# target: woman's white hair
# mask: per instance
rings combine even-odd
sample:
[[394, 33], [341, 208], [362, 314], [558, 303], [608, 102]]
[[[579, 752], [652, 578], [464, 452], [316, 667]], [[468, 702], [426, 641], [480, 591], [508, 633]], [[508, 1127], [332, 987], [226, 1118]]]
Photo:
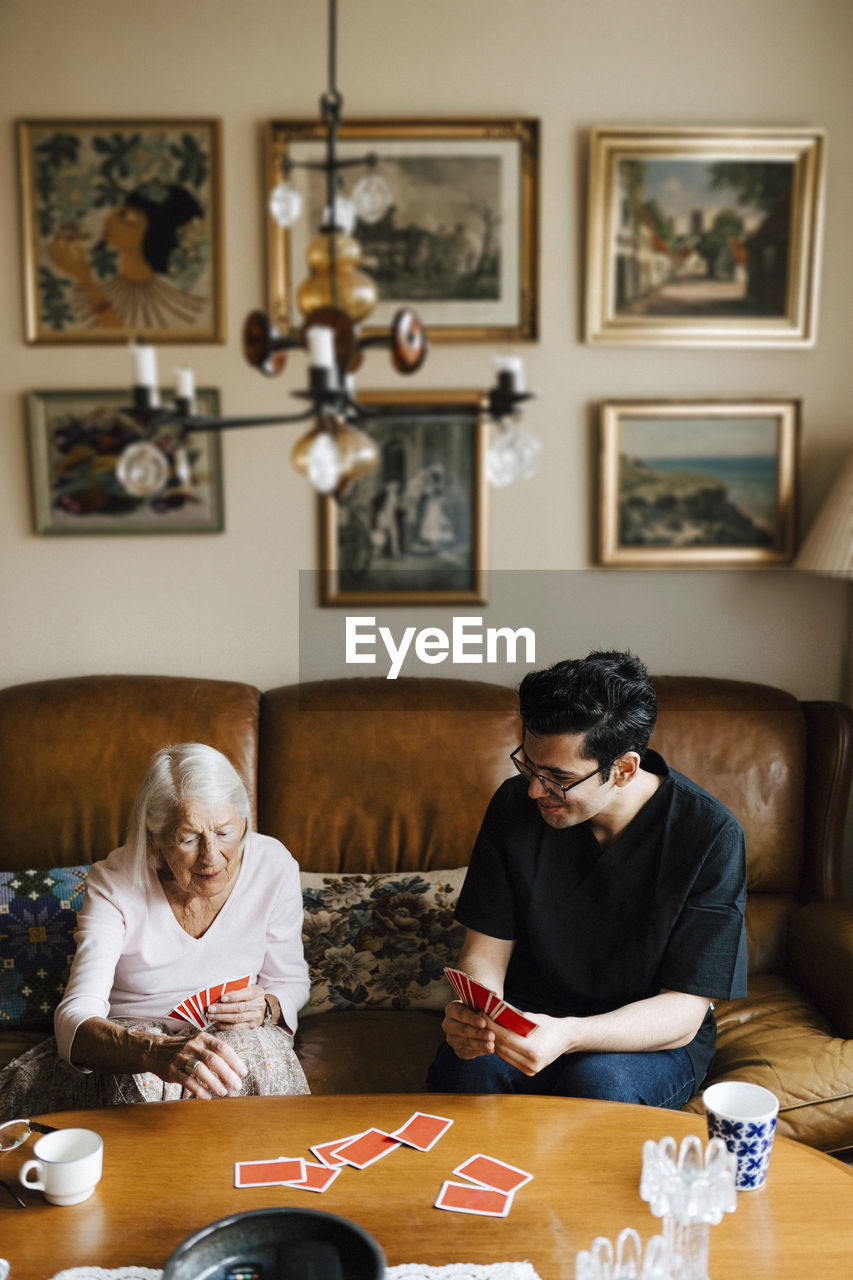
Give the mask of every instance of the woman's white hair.
[[151, 761], [137, 795], [125, 845], [133, 851], [133, 879], [141, 886], [156, 856], [152, 851], [152, 839], [159, 839], [176, 825], [188, 801], [193, 800], [208, 804], [229, 804], [246, 823], [245, 836], [252, 830], [252, 811], [246, 788], [239, 774], [227, 757], [213, 747], [200, 743], [193, 742], [167, 746], [157, 751]]

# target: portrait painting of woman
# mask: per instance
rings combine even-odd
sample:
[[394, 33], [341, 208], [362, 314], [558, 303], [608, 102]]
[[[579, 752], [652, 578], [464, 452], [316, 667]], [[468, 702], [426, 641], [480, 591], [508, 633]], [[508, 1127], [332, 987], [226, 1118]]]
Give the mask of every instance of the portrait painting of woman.
[[114, 123], [29, 121], [19, 124], [24, 232], [28, 339], [40, 342], [82, 341], [105, 342], [143, 336], [153, 342], [223, 339], [219, 214], [219, 132], [218, 121]]

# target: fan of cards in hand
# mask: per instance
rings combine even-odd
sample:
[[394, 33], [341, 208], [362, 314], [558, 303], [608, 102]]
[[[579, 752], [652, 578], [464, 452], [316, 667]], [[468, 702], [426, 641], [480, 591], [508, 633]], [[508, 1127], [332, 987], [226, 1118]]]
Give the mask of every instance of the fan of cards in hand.
[[218, 983], [187, 996], [168, 1013], [167, 1017], [188, 1022], [202, 1029], [212, 1024], [207, 1012], [209, 1006], [216, 1004], [223, 994], [248, 987], [252, 980], [251, 974], [242, 977]]
[[496, 1023], [506, 1029], [525, 1037], [533, 1031], [538, 1024], [528, 1018], [516, 1008], [504, 1000], [493, 991], [479, 983], [461, 970], [445, 967], [444, 973], [460, 1001], [472, 1010], [484, 1013]]

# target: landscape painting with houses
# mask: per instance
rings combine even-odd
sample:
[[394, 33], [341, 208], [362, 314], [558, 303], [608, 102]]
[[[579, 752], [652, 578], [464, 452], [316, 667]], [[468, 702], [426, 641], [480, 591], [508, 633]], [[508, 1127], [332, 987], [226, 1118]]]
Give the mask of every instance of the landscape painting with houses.
[[682, 158], [622, 159], [619, 163], [616, 197], [618, 205], [614, 231], [614, 307], [619, 316], [678, 317], [782, 317], [786, 314], [794, 168], [792, 163]]

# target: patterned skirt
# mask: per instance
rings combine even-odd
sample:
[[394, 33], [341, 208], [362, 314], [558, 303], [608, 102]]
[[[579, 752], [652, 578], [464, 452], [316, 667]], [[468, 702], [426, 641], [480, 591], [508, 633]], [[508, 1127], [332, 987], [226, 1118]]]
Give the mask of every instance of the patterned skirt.
[[[179, 1082], [166, 1082], [152, 1073], [125, 1075], [78, 1071], [58, 1055], [55, 1038], [51, 1037], [33, 1047], [0, 1071], [0, 1121], [57, 1111], [95, 1108], [113, 1105], [176, 1100], [191, 1097]], [[240, 1095], [302, 1095], [311, 1093], [294, 1048], [292, 1036], [281, 1027], [270, 1025], [249, 1030], [217, 1028], [215, 1035], [229, 1045], [249, 1068], [239, 1091]], [[119, 1025], [146, 1033], [174, 1035], [173, 1025], [160, 1020], [145, 1021], [117, 1018], [112, 1020]], [[187, 1028], [186, 1038], [196, 1035], [196, 1028]]]

